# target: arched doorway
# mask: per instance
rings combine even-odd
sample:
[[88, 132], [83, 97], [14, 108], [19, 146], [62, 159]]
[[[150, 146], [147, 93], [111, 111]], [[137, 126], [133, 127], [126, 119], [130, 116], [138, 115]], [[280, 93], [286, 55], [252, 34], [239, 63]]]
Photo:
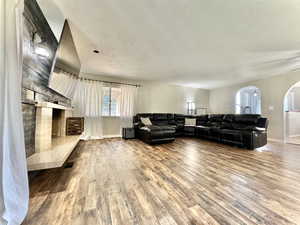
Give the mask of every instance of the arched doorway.
[[260, 89], [254, 86], [249, 86], [242, 88], [237, 92], [235, 102], [235, 113], [238, 114], [261, 114], [261, 93]]
[[287, 143], [296, 144], [300, 144], [300, 82], [298, 82], [288, 89], [285, 95], [283, 104], [284, 108], [284, 142]]

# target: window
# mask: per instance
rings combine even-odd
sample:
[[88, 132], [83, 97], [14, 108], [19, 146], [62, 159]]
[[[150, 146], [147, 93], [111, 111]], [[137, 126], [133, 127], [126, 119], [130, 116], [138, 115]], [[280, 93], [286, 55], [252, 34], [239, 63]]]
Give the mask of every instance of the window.
[[120, 108], [121, 94], [121, 90], [120, 88], [108, 87], [104, 87], [103, 90], [102, 109], [102, 116], [120, 116]]
[[257, 87], [253, 86], [247, 86], [249, 87], [245, 87], [239, 90], [236, 95], [235, 104], [236, 109], [235, 110], [236, 114], [261, 114], [261, 93], [259, 89]]
[[193, 102], [187, 102], [187, 113], [193, 115], [191, 114], [195, 114], [195, 103]]

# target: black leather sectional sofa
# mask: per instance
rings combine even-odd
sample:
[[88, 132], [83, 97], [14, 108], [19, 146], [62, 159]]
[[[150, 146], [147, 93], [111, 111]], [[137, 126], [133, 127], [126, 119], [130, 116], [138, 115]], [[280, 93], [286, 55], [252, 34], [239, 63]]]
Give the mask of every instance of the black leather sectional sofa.
[[[268, 119], [264, 118], [259, 115], [247, 114], [240, 115], [228, 114], [219, 114], [194, 116], [178, 114], [160, 113], [144, 113], [134, 116], [134, 126], [136, 134], [136, 137], [149, 144], [154, 144], [176, 140], [175, 137], [182, 136], [187, 136], [207, 139], [219, 142], [231, 144], [249, 149], [253, 149], [264, 146], [267, 142], [267, 137]], [[196, 118], [196, 126], [191, 126], [185, 125], [185, 118]], [[152, 125], [145, 126], [141, 121], [141, 117], [148, 118], [151, 120]]]

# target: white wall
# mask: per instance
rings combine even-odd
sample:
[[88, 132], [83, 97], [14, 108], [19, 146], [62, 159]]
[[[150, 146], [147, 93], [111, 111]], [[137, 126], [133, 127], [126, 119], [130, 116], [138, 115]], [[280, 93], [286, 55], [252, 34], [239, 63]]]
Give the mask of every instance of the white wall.
[[168, 113], [187, 113], [187, 101], [194, 101], [197, 109], [197, 107], [208, 107], [209, 95], [209, 91], [203, 89], [186, 87], [171, 85], [167, 85], [162, 83], [154, 82], [142, 82], [142, 86], [139, 90], [138, 95], [138, 112]]
[[210, 91], [209, 103], [210, 107], [210, 111], [214, 113], [235, 113], [235, 96], [238, 90], [243, 87], [248, 86], [255, 86], [260, 88], [262, 97], [262, 115], [270, 119], [269, 134], [269, 138], [283, 140], [284, 131], [283, 106], [284, 97], [289, 88], [300, 80], [300, 72], [298, 71], [271, 77], [271, 78], [254, 81], [226, 87], [214, 89]]
[[[194, 101], [197, 107], [208, 107], [209, 95], [209, 91], [207, 90], [195, 88], [184, 87], [172, 85], [167, 85], [162, 83], [121, 79], [117, 78], [113, 78], [105, 76], [94, 75], [88, 74], [81, 74], [82, 77], [107, 81], [122, 82], [134, 84], [140, 84], [141, 86], [138, 91], [137, 108], [137, 112], [166, 113], [187, 113], [187, 101]], [[114, 136], [120, 134], [120, 119], [117, 117], [103, 117], [103, 132], [104, 136]]]

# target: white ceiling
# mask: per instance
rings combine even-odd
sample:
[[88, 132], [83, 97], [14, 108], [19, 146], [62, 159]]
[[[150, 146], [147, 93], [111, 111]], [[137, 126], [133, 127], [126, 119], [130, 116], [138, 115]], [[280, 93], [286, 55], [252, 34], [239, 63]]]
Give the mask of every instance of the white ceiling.
[[57, 40], [59, 40], [61, 35], [65, 19], [65, 17], [61, 10], [57, 7], [57, 5], [52, 2], [54, 1], [44, 0], [36, 0], [42, 11], [47, 20], [47, 21], [51, 28]]
[[[300, 62], [300, 22], [300, 0], [208, 0], [84, 0], [53, 0], [63, 13], [70, 21], [72, 30], [82, 64], [82, 72], [140, 80], [147, 80], [162, 81], [172, 84], [205, 88], [209, 89], [227, 85], [271, 76], [297, 69]], [[96, 48], [102, 52], [97, 55], [92, 52]]]

